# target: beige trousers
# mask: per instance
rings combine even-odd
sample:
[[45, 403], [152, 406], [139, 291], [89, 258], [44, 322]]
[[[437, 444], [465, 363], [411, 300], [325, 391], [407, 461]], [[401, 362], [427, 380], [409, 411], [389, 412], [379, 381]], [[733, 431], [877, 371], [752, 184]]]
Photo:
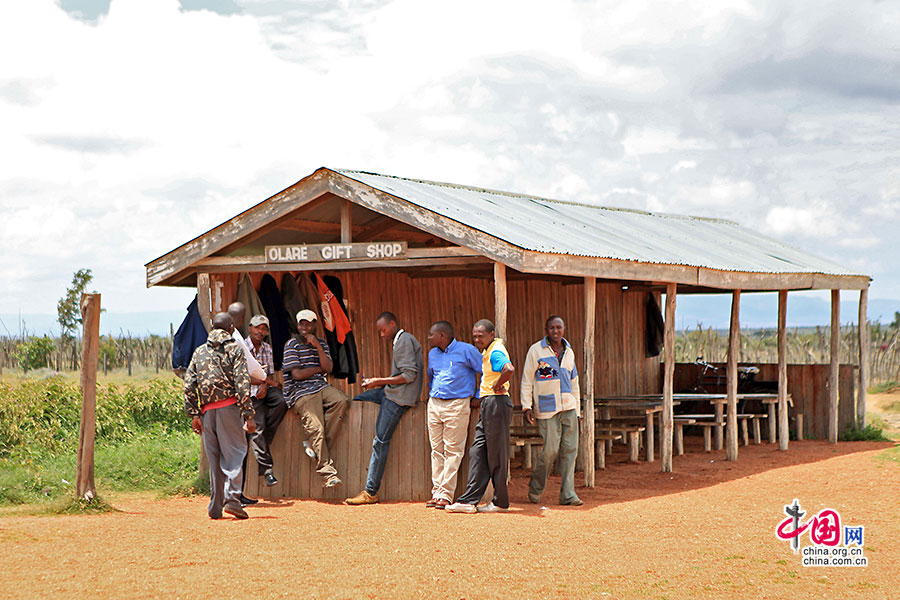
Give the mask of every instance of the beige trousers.
[[431, 397], [428, 404], [427, 421], [431, 448], [432, 478], [433, 486], [432, 497], [452, 501], [456, 490], [458, 470], [464, 454], [470, 413], [470, 398], [451, 399], [445, 400]]

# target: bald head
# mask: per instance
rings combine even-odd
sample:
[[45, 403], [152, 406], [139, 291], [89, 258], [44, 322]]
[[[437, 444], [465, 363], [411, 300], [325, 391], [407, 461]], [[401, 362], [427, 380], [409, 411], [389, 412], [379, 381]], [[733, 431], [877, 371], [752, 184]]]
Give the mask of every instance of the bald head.
[[230, 314], [225, 312], [218, 312], [213, 319], [213, 328], [222, 330], [231, 333], [234, 326], [233, 320]]
[[242, 328], [244, 323], [246, 311], [245, 305], [240, 302], [235, 302], [229, 305], [227, 312], [232, 318], [234, 327], [238, 328]]

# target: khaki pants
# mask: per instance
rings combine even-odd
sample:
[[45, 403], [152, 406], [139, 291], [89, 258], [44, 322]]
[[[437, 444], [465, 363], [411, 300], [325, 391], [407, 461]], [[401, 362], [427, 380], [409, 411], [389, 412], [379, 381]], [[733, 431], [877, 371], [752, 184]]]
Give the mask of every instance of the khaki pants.
[[428, 404], [427, 421], [431, 448], [432, 478], [433, 486], [432, 497], [452, 501], [455, 493], [458, 470], [464, 454], [470, 411], [470, 398], [450, 399], [439, 399], [431, 397]]
[[308, 443], [315, 451], [317, 455], [317, 472], [325, 481], [338, 475], [329, 453], [329, 445], [335, 437], [349, 406], [349, 400], [343, 392], [329, 385], [316, 392], [298, 398], [293, 407], [300, 417], [301, 423], [307, 435]]

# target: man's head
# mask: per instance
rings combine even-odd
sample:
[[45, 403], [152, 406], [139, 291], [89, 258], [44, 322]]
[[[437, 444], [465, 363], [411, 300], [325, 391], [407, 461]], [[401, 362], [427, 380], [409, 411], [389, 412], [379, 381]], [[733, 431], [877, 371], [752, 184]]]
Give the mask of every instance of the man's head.
[[263, 315], [254, 315], [251, 319], [249, 325], [249, 336], [255, 345], [258, 346], [265, 338], [269, 332], [269, 320]]
[[379, 333], [382, 338], [393, 338], [399, 330], [396, 316], [391, 312], [385, 310], [376, 320], [376, 327]]
[[230, 314], [226, 312], [220, 312], [215, 314], [213, 321], [213, 329], [219, 329], [231, 334], [234, 329], [234, 325], [233, 320]]
[[555, 344], [559, 344], [563, 337], [565, 329], [565, 324], [562, 318], [557, 315], [552, 315], [545, 321], [545, 331], [548, 339]]
[[495, 336], [495, 328], [493, 323], [489, 320], [485, 319], [481, 319], [474, 324], [472, 332], [473, 345], [481, 351], [485, 350], [492, 342]]
[[300, 335], [304, 337], [310, 334], [315, 334], [317, 317], [313, 311], [305, 308], [297, 313], [296, 318]]
[[436, 347], [443, 351], [446, 350], [447, 346], [454, 340], [454, 330], [451, 324], [446, 321], [436, 321], [431, 327], [429, 333], [429, 341], [432, 347]]
[[246, 309], [244, 304], [240, 302], [235, 302], [230, 304], [227, 310], [228, 313], [232, 318], [234, 326], [239, 329], [243, 326], [245, 319]]

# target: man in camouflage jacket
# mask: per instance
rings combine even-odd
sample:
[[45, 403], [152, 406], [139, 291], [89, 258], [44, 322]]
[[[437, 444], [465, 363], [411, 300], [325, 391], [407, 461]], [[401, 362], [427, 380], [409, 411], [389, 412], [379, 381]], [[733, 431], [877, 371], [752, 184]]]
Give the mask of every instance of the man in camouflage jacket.
[[184, 382], [185, 410], [192, 419], [192, 429], [200, 436], [209, 461], [211, 499], [208, 508], [210, 518], [219, 519], [223, 511], [241, 519], [249, 518], [246, 512], [241, 506], [240, 499], [242, 487], [242, 464], [247, 451], [246, 433], [255, 433], [254, 411], [250, 397], [250, 381], [243, 349], [232, 339], [233, 319], [226, 313], [217, 313], [207, 341], [196, 349], [186, 373]]

